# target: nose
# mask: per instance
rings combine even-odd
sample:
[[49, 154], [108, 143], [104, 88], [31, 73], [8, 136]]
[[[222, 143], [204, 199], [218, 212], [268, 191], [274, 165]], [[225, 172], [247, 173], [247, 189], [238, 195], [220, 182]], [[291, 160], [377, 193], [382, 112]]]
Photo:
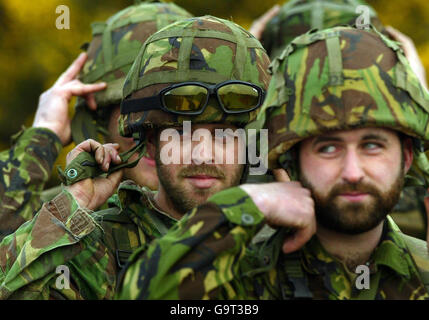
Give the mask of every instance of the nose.
[[213, 143], [212, 136], [210, 131], [205, 129], [198, 129], [193, 132], [192, 139], [193, 140], [192, 145], [192, 151], [191, 158], [193, 164], [199, 165], [203, 163], [210, 164], [214, 163], [213, 158]]
[[344, 159], [341, 178], [345, 181], [351, 183], [356, 183], [360, 182], [363, 178], [364, 176], [364, 172], [362, 166], [363, 164], [361, 160], [355, 150], [347, 150], [347, 152]]

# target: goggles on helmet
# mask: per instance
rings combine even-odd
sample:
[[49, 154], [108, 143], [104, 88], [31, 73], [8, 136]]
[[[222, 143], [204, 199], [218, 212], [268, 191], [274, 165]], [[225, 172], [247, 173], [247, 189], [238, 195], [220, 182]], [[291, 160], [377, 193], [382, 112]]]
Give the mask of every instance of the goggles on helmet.
[[128, 113], [158, 109], [171, 113], [181, 115], [199, 115], [203, 113], [206, 108], [211, 97], [214, 96], [225, 113], [230, 114], [247, 113], [261, 106], [264, 100], [265, 93], [262, 88], [249, 82], [234, 80], [229, 80], [215, 85], [211, 85], [200, 82], [183, 82], [179, 84], [175, 84], [161, 90], [159, 94], [155, 96], [137, 99], [128, 100], [124, 100], [121, 105], [121, 113], [124, 114]]

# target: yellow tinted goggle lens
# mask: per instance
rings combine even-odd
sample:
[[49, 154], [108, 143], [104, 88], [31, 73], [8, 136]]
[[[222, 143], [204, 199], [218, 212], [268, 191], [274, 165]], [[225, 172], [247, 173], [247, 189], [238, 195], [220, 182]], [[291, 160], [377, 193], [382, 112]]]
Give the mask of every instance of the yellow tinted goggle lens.
[[172, 89], [164, 93], [164, 106], [168, 109], [174, 111], [187, 112], [196, 112], [202, 108], [207, 98], [208, 92], [206, 88], [198, 86], [192, 85], [186, 85], [188, 86], [183, 86]]
[[250, 109], [257, 106], [259, 99], [259, 94], [258, 90], [248, 85], [240, 84], [229, 84], [219, 88], [217, 92], [220, 99], [225, 109], [233, 111], [245, 110]]

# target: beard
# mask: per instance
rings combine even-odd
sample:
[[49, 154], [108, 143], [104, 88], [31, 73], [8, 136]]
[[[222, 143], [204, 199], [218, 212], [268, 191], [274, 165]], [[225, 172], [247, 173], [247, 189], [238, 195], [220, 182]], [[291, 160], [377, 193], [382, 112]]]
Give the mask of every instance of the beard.
[[[184, 214], [193, 208], [205, 203], [208, 198], [218, 192], [227, 188], [238, 185], [241, 179], [244, 166], [240, 165], [230, 177], [226, 177], [225, 173], [220, 169], [214, 165], [200, 164], [202, 165], [189, 165], [184, 167], [176, 174], [170, 170], [168, 165], [162, 164], [158, 151], [155, 157], [156, 162], [156, 166], [159, 182], [165, 190], [167, 195], [175, 209], [179, 213]], [[208, 175], [217, 178], [221, 183], [221, 187], [202, 189], [185, 186], [184, 181], [186, 178], [195, 175]]]
[[[389, 189], [384, 193], [371, 184], [362, 182], [354, 183], [341, 183], [334, 186], [326, 196], [317, 191], [305, 176], [306, 175], [302, 174], [300, 180], [303, 186], [307, 188], [311, 191], [315, 204], [315, 210], [317, 222], [322, 226], [330, 230], [345, 234], [354, 235], [366, 232], [374, 228], [382, 222], [391, 211], [398, 201], [404, 184], [404, 178], [403, 169], [401, 169], [399, 174]], [[339, 199], [339, 195], [348, 192], [358, 192], [367, 193], [370, 197], [369, 201], [358, 203], [345, 203]]]

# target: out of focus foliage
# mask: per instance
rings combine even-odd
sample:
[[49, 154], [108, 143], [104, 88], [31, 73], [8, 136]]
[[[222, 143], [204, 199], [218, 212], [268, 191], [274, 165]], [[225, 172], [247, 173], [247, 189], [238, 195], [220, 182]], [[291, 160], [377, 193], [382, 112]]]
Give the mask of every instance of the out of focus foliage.
[[[50, 87], [61, 73], [79, 53], [82, 44], [91, 40], [90, 23], [94, 21], [103, 21], [119, 10], [133, 3], [132, 0], [40, 0], [33, 1], [23, 0], [0, 0], [0, 150], [8, 149], [10, 136], [20, 129], [22, 125], [31, 126], [39, 95]], [[429, 75], [429, 0], [368, 0], [367, 2], [375, 8], [384, 24], [393, 26], [409, 36], [414, 40], [421, 58]], [[179, 0], [175, 2], [197, 16], [208, 14], [232, 20], [246, 28], [250, 27], [251, 22], [277, 3], [282, 5], [283, 1], [268, 0], [257, 2], [253, 0]], [[58, 15], [55, 10], [58, 5], [67, 5], [70, 9], [70, 30], [59, 30], [54, 26]], [[70, 146], [63, 151], [58, 163], [64, 163], [64, 156], [72, 146]], [[51, 185], [57, 182], [54, 175]]]

